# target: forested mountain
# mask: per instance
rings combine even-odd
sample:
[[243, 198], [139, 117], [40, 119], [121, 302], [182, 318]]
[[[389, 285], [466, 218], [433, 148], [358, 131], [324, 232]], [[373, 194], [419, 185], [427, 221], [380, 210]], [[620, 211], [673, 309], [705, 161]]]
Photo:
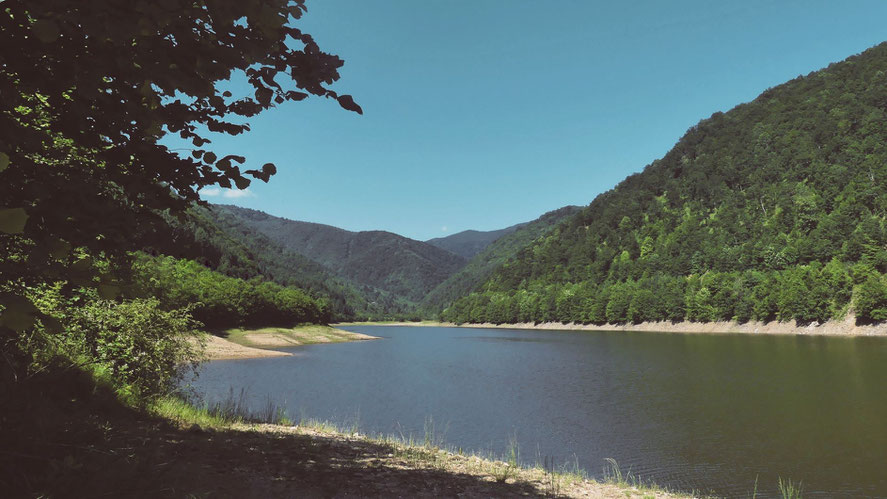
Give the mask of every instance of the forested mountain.
[[887, 248], [887, 45], [881, 44], [859, 55], [763, 92], [760, 96], [725, 113], [717, 112], [690, 129], [666, 155], [596, 198], [587, 208], [524, 250], [493, 274], [478, 293], [462, 298], [444, 313], [450, 320], [507, 322], [555, 320], [598, 323], [655, 320], [777, 320], [822, 321], [852, 311], [863, 321], [887, 319]]
[[214, 205], [214, 209], [234, 217], [242, 224], [290, 251], [298, 253], [320, 264], [337, 275], [355, 284], [379, 289], [413, 304], [418, 303], [430, 291], [448, 277], [465, 265], [466, 259], [426, 243], [383, 231], [352, 232], [321, 224], [294, 221], [272, 216], [262, 212], [233, 206]]
[[521, 223], [502, 229], [491, 231], [485, 231], [467, 230], [444, 237], [429, 239], [426, 243], [451, 252], [469, 260], [489, 246], [489, 245], [503, 236], [510, 234], [527, 224]]
[[331, 319], [327, 300], [323, 298], [313, 298], [297, 287], [287, 287], [257, 278], [246, 280], [225, 275], [207, 268], [192, 260], [179, 259], [169, 256], [151, 256], [138, 252], [134, 258], [131, 278], [135, 297], [148, 296], [157, 300], [162, 308], [168, 310], [185, 309], [205, 327], [226, 329], [235, 326], [278, 326], [289, 327], [303, 322], [324, 323]]
[[318, 263], [278, 245], [260, 233], [241, 223], [240, 219], [221, 209], [213, 207], [192, 206], [183, 217], [168, 220], [167, 224], [144, 236], [135, 245], [151, 253], [167, 255], [196, 261], [209, 268], [235, 278], [250, 279], [257, 277], [283, 285], [301, 288], [316, 298], [322, 298], [327, 301], [333, 320], [345, 320], [394, 316], [410, 311], [411, 307], [389, 293], [366, 286], [356, 286], [337, 276]]
[[[581, 207], [568, 206], [547, 213], [532, 222], [516, 225], [499, 231], [483, 232], [478, 234], [492, 234], [506, 232], [473, 257], [466, 266], [448, 278], [429, 293], [422, 302], [422, 308], [426, 313], [435, 315], [455, 300], [473, 291], [510, 258], [515, 256], [519, 251], [528, 246], [535, 240], [545, 235], [564, 219], [579, 212]], [[466, 231], [461, 233], [472, 232], [477, 231]]]

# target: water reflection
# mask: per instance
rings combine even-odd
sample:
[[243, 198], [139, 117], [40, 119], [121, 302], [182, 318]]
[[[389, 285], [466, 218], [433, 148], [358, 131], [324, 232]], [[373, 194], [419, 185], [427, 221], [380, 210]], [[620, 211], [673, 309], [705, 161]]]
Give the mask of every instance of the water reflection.
[[887, 495], [887, 478], [881, 469], [887, 455], [887, 401], [881, 384], [887, 373], [887, 342], [880, 338], [843, 338], [730, 335], [691, 335], [618, 332], [606, 333], [373, 326], [347, 328], [387, 339], [370, 342], [300, 347], [301, 357], [214, 362], [206, 366], [196, 386], [210, 397], [224, 397], [231, 386], [247, 388], [256, 405], [269, 396], [287, 403], [291, 414], [351, 423], [358, 413], [363, 431], [423, 436], [426, 417], [432, 416], [453, 446], [503, 453], [511, 436], [516, 436], [527, 462], [543, 456], [577, 463], [592, 474], [599, 474], [605, 457], [616, 457], [623, 469], [672, 487], [745, 497], [759, 476], [759, 490], [772, 493], [778, 475], [804, 481], [805, 496]]

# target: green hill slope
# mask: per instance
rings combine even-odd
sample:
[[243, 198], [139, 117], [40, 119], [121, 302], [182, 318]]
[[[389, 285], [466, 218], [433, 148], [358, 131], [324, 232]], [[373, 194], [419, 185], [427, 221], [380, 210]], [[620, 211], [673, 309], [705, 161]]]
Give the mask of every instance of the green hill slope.
[[526, 223], [518, 224], [502, 229], [491, 231], [485, 231], [467, 230], [444, 237], [430, 239], [425, 242], [427, 243], [463, 257], [463, 258], [470, 259], [481, 252], [495, 241], [504, 236], [512, 233], [526, 225]]
[[209, 268], [229, 276], [244, 279], [260, 278], [286, 286], [293, 286], [306, 290], [312, 297], [325, 299], [334, 320], [349, 320], [395, 316], [408, 312], [412, 308], [389, 293], [367, 286], [356, 286], [339, 277], [321, 265], [303, 256], [284, 248], [253, 229], [241, 223], [240, 219], [220, 208], [194, 206], [182, 220], [169, 220], [167, 225], [145, 236], [136, 245], [151, 253], [167, 255], [196, 261]]
[[262, 212], [233, 206], [216, 206], [215, 208], [238, 219], [239, 223], [259, 233], [288, 250], [304, 256], [322, 265], [328, 270], [354, 284], [379, 289], [407, 302], [416, 303], [441, 282], [465, 265], [466, 259], [426, 243], [406, 238], [392, 233], [380, 231], [352, 232], [321, 224], [294, 221], [272, 216]]
[[422, 302], [422, 309], [428, 314], [437, 314], [455, 300], [471, 292], [489, 278], [491, 274], [508, 260], [537, 239], [552, 230], [556, 224], [580, 211], [580, 207], [568, 206], [545, 214], [531, 222], [514, 226], [503, 230], [511, 232], [497, 238], [469, 261], [467, 265], [432, 290]]
[[511, 259], [482, 286], [482, 291], [462, 298], [446, 311], [445, 318], [458, 321], [515, 322], [519, 321], [634, 322], [659, 319], [707, 321], [736, 319], [821, 321], [844, 314], [850, 307], [861, 320], [887, 320], [887, 249], [887, 45], [882, 44], [859, 55], [768, 90], [753, 101], [714, 115], [691, 128], [669, 153], [594, 200], [586, 209]]

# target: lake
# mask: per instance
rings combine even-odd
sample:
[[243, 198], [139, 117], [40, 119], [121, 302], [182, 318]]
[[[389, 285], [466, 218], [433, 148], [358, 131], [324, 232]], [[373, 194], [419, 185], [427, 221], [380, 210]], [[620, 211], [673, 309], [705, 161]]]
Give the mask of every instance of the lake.
[[362, 433], [413, 436], [422, 442], [428, 422], [449, 446], [503, 456], [511, 440], [516, 440], [524, 463], [549, 460], [581, 468], [600, 478], [607, 457], [616, 459], [623, 471], [671, 488], [735, 497], [749, 497], [757, 476], [759, 493], [774, 494], [778, 476], [803, 481], [804, 497], [887, 496], [887, 339], [861, 338], [555, 331], [426, 327], [361, 326], [342, 329], [383, 337], [374, 341], [297, 347], [293, 357], [208, 362], [192, 386], [208, 400], [220, 400], [245, 388], [250, 405], [258, 409], [270, 398], [286, 406], [290, 417], [329, 420], [349, 428], [356, 422]]

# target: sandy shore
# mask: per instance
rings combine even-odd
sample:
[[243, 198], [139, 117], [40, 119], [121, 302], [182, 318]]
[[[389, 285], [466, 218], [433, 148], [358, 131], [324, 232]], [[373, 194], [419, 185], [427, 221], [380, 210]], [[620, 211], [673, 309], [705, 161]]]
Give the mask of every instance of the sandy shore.
[[599, 325], [552, 322], [542, 323], [525, 323], [503, 324], [484, 323], [460, 324], [427, 321], [413, 322], [361, 323], [365, 325], [417, 326], [520, 329], [602, 331], [633, 331], [677, 333], [713, 334], [726, 333], [784, 335], [814, 335], [851, 337], [856, 336], [887, 336], [887, 323], [871, 325], [857, 325], [855, 319], [851, 314], [842, 320], [831, 320], [821, 324], [797, 325], [795, 321], [785, 322], [766, 322], [752, 321], [742, 324], [726, 321], [701, 323], [686, 321], [675, 323], [665, 321], [634, 324], [609, 324]]
[[214, 335], [207, 335], [205, 353], [209, 360], [235, 359], [291, 356], [291, 353], [257, 348], [240, 345]]
[[207, 342], [205, 350], [206, 355], [209, 360], [237, 359], [290, 356], [294, 354], [273, 349], [313, 344], [371, 340], [379, 338], [373, 336], [341, 330], [327, 326], [315, 325], [308, 325], [291, 328], [265, 328], [253, 330], [231, 329], [224, 332], [225, 338], [214, 335], [207, 335]]

